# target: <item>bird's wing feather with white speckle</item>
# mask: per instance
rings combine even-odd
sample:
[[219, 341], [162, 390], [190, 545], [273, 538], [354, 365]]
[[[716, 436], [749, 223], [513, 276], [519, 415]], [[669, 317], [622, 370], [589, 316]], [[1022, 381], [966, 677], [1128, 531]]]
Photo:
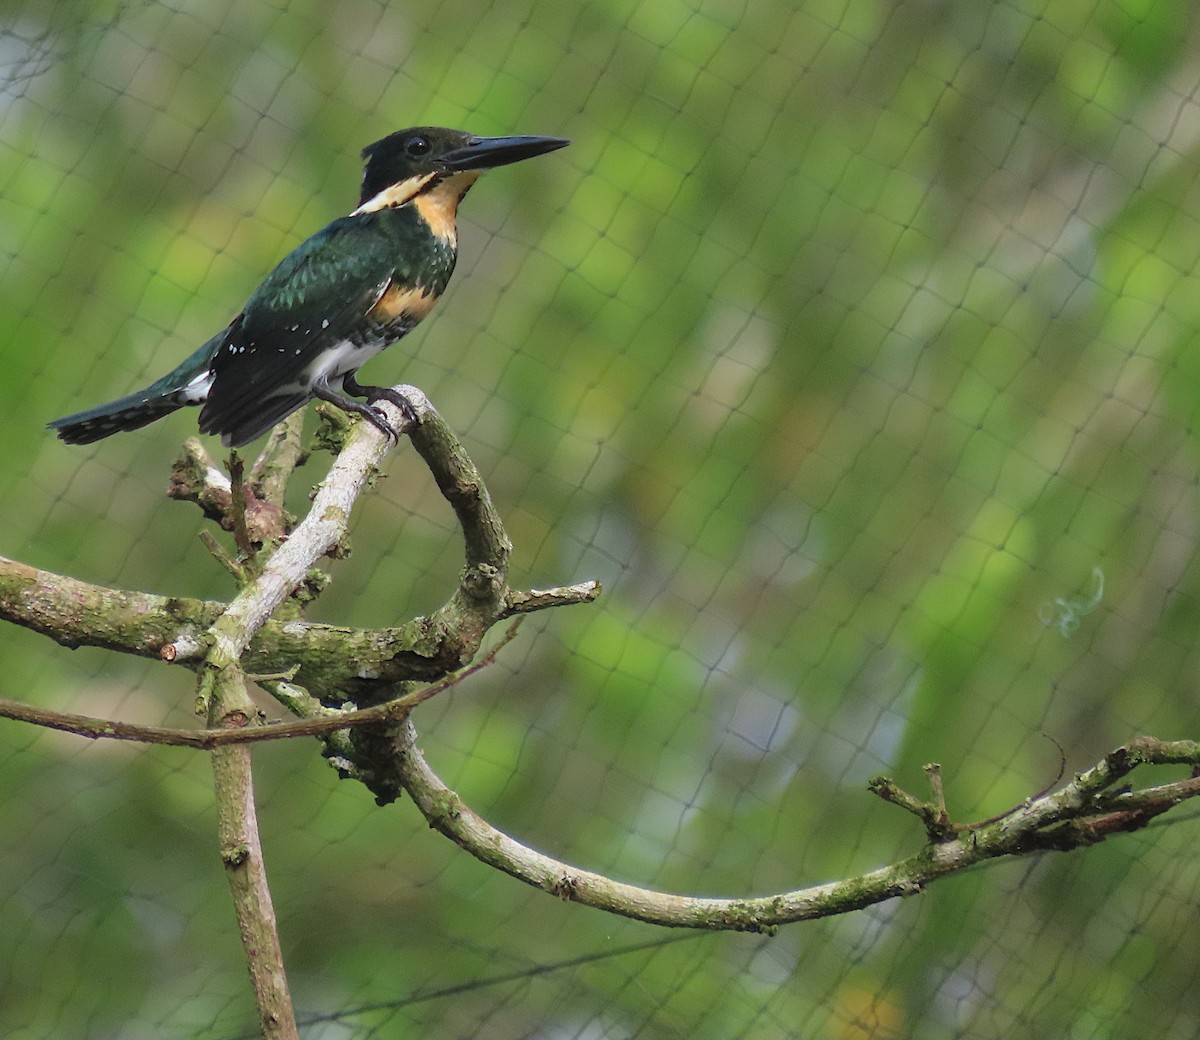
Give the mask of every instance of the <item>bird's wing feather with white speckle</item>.
[[342, 218], [303, 243], [273, 271], [251, 297], [240, 320], [232, 325], [224, 345], [213, 363], [214, 381], [200, 419], [201, 432], [222, 434], [232, 443], [246, 443], [288, 414], [309, 398], [308, 376], [315, 360], [345, 338], [347, 329], [359, 322], [396, 274], [402, 277], [395, 248], [363, 248], [372, 244], [369, 236], [364, 240], [361, 226], [350, 236], [351, 218]]

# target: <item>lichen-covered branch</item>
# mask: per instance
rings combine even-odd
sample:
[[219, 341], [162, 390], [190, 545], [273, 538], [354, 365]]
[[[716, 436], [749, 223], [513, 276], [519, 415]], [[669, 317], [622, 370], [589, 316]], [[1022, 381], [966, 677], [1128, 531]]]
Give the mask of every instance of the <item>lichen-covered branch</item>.
[[[253, 787], [251, 750], [247, 745], [218, 748], [213, 754], [214, 794], [218, 812], [218, 845], [232, 897], [265, 1040], [298, 1040], [298, 1034], [267, 877], [257, 819]], [[223, 727], [238, 731], [252, 719], [246, 712], [252, 706], [227, 700], [220, 704]]]
[[[344, 536], [349, 508], [387, 447], [368, 429], [356, 434], [326, 478], [305, 524], [270, 559], [269, 572], [251, 596], [238, 597], [236, 613], [222, 624], [238, 630], [249, 615], [257, 618], [240, 660], [249, 673], [272, 673], [296, 667], [295, 682], [329, 702], [377, 703], [388, 698], [399, 683], [436, 680], [472, 660], [491, 626], [513, 615], [595, 600], [601, 590], [595, 581], [551, 590], [517, 591], [506, 584], [510, 544], [480, 476], [442, 419], [418, 390], [403, 387], [421, 420], [411, 436], [462, 524], [467, 560], [458, 586], [445, 606], [430, 615], [387, 629], [363, 630], [311, 623], [301, 619], [271, 620], [270, 612], [300, 584], [323, 553], [312, 554], [318, 543], [327, 549]], [[206, 633], [229, 608], [217, 602], [110, 589], [0, 557], [0, 618], [40, 632], [68, 647], [96, 646], [195, 668], [201, 667], [209, 649]], [[198, 445], [189, 441], [190, 466], [176, 468], [175, 496], [195, 501], [210, 499], [214, 487], [222, 492], [222, 510], [231, 500], [228, 482]], [[186, 470], [198, 484], [190, 484], [178, 475]], [[358, 474], [347, 484], [346, 474]]]
[[306, 460], [307, 454], [302, 445], [302, 434], [304, 419], [304, 411], [295, 412], [271, 431], [266, 445], [251, 469], [249, 481], [257, 497], [262, 501], [271, 503], [282, 509], [288, 485], [296, 468]]
[[[1200, 765], [1200, 742], [1139, 738], [1119, 748], [1057, 790], [1035, 798], [987, 823], [927, 844], [921, 851], [903, 861], [842, 881], [753, 898], [702, 898], [656, 891], [622, 883], [556, 860], [516, 841], [473, 812], [431, 770], [417, 747], [411, 720], [405, 726], [399, 781], [434, 827], [481, 861], [561, 898], [647, 922], [667, 926], [722, 930], [770, 931], [784, 924], [844, 913], [901, 896], [917, 895], [931, 882], [988, 860], [1086, 847], [1116, 833], [1137, 829], [1184, 801], [1200, 794], [1200, 779], [1194, 776], [1132, 791], [1118, 785], [1139, 766]], [[910, 798], [887, 798], [926, 820], [922, 805]]]
[[[500, 645], [465, 672], [372, 708], [343, 713], [326, 712], [306, 719], [252, 729], [175, 730], [152, 727], [136, 727], [0, 702], [0, 714], [94, 738], [110, 738], [227, 751], [263, 740], [316, 736], [357, 726], [396, 722], [397, 780], [433, 827], [485, 863], [554, 895], [623, 916], [665, 926], [767, 932], [785, 924], [845, 913], [894, 898], [918, 894], [934, 881], [987, 860], [1082, 848], [1147, 825], [1152, 819], [1200, 795], [1200, 775], [1130, 790], [1125, 778], [1141, 767], [1183, 765], [1200, 768], [1200, 742], [1139, 738], [1119, 748], [1057, 790], [1041, 794], [988, 821], [974, 825], [954, 825], [942, 818], [923, 849], [906, 859], [845, 880], [756, 897], [705, 898], [653, 890], [629, 884], [559, 861], [517, 841], [476, 814], [431, 770], [418, 748], [409, 715], [415, 706], [489, 664]], [[932, 806], [902, 791], [887, 777], [873, 779], [869, 790], [928, 823]]]
[[[702, 898], [630, 886], [556, 860], [516, 841], [473, 813], [431, 770], [416, 746], [410, 714], [415, 706], [488, 663], [492, 654], [456, 675], [451, 673], [475, 655], [487, 630], [503, 617], [594, 599], [600, 589], [593, 581], [546, 590], [513, 591], [506, 583], [510, 544], [482, 481], [457, 441], [419, 391], [404, 387], [420, 420], [410, 435], [463, 527], [466, 560], [459, 585], [441, 610], [394, 629], [364, 632], [272, 618], [320, 557], [342, 543], [351, 506], [388, 445], [372, 427], [357, 428], [317, 492], [312, 510], [229, 606], [106, 590], [0, 559], [0, 614], [70, 645], [90, 643], [174, 660], [200, 670], [209, 708], [208, 728], [198, 731], [142, 727], [0, 701], [0, 714], [97, 738], [139, 740], [211, 750], [225, 802], [244, 806], [230, 832], [250, 836], [222, 842], [227, 863], [260, 864], [250, 798], [232, 795], [249, 790], [249, 743], [313, 735], [328, 740], [338, 769], [363, 781], [384, 802], [406, 790], [434, 828], [495, 868], [558, 896], [640, 920], [677, 927], [768, 931], [786, 923], [843, 913], [892, 898], [920, 893], [928, 883], [986, 860], [1079, 848], [1137, 828], [1200, 793], [1200, 743], [1139, 738], [1054, 790], [1041, 791], [1007, 812], [975, 824], [954, 823], [947, 814], [940, 767], [926, 766], [931, 798], [915, 798], [886, 776], [871, 781], [871, 791], [918, 817], [926, 827], [926, 846], [903, 861], [842, 881], [752, 898]], [[287, 673], [261, 678], [300, 719], [263, 726], [245, 696], [245, 669]], [[250, 873], [234, 886], [240, 914], [262, 923], [266, 876]], [[1132, 790], [1126, 779], [1138, 768], [1191, 764], [1190, 776]], [[353, 690], [364, 707], [333, 710], [308, 695], [314, 689], [325, 699]], [[299, 457], [285, 436], [276, 446], [287, 472]], [[221, 489], [205, 456], [197, 455], [199, 480]], [[269, 969], [261, 976], [260, 1008], [271, 1002]], [[433, 680], [419, 689], [403, 689], [416, 677]], [[280, 500], [280, 487], [273, 484], [270, 501]]]
[[[94, 646], [193, 668], [199, 667], [207, 651], [203, 635], [227, 607], [219, 602], [112, 589], [37, 568], [0, 556], [0, 618], [44, 634], [65, 647]], [[386, 629], [362, 630], [295, 620], [268, 620], [253, 638], [242, 659], [251, 673], [273, 673], [297, 666], [296, 681], [326, 700], [379, 700], [374, 690], [407, 681], [427, 681], [445, 673], [444, 658], [459, 658], [463, 650], [456, 644], [448, 652], [443, 638], [428, 618], [417, 618], [406, 624]]]
[[[288, 687], [288, 701], [298, 718], [289, 721], [265, 723], [251, 727], [245, 725], [212, 727], [201, 729], [145, 725], [66, 712], [0, 698], [0, 718], [7, 718], [92, 739], [106, 739], [210, 751], [223, 747], [306, 737], [319, 737], [360, 726], [403, 721], [415, 707], [453, 687], [493, 663], [497, 654], [516, 634], [518, 619], [498, 642], [472, 664], [433, 683], [419, 687], [388, 701], [363, 709], [334, 709], [322, 706], [312, 698], [298, 694], [291, 683], [278, 684]], [[245, 714], [252, 714], [253, 708], [247, 708]]]
[[[226, 530], [234, 530], [233, 488], [229, 476], [216, 467], [197, 438], [191, 437], [185, 442], [183, 452], [173, 465], [167, 492], [169, 498], [196, 503], [206, 516]], [[289, 532], [292, 520], [283, 509], [281, 501], [260, 497], [253, 484], [246, 488], [245, 508], [238, 514], [245, 524], [249, 537], [258, 545], [281, 541]]]
[[294, 590], [303, 584], [310, 569], [335, 546], [346, 538], [352, 506], [389, 447], [388, 441], [375, 431], [360, 428], [331, 466], [325, 478], [318, 486], [309, 512], [292, 533], [270, 556], [258, 575], [236, 597], [209, 628], [211, 648], [207, 656], [207, 663], [218, 668], [240, 660], [256, 634]]
[[599, 582], [592, 580], [571, 585], [542, 590], [534, 589], [522, 593], [511, 589], [506, 597], [502, 613], [504, 617], [534, 612], [550, 608], [573, 604], [591, 602], [598, 598], [602, 590]]
[[[228, 605], [109, 589], [0, 558], [0, 617], [37, 631], [68, 647], [92, 645], [184, 665], [198, 672], [197, 707], [208, 720], [202, 732], [91, 718], [2, 700], [0, 715], [87, 736], [179, 745], [211, 750], [222, 854], [265, 1037], [292, 1040], [297, 1036], [257, 824], [249, 744], [265, 739], [316, 735], [327, 744], [327, 756], [343, 775], [359, 778], [384, 803], [396, 796], [396, 758], [405, 720], [415, 706], [493, 660], [496, 648], [468, 669], [490, 627], [511, 615], [591, 600], [600, 592], [596, 583], [523, 593], [507, 585], [511, 543], [479, 474], [455, 437], [419, 390], [404, 388], [417, 421], [407, 431], [457, 517], [464, 536], [466, 562], [458, 585], [442, 609], [397, 628], [368, 632], [305, 623], [300, 614], [323, 584], [317, 561], [345, 554], [352, 506], [370, 481], [389, 444], [373, 426], [345, 427], [327, 441], [337, 456], [313, 496], [313, 505], [297, 526], [283, 506], [288, 480], [304, 458], [296, 416], [275, 431], [247, 476], [239, 458], [231, 455], [228, 476], [192, 438], [173, 470], [168, 496], [198, 504], [207, 517], [235, 535], [233, 553], [205, 531], [211, 551], [242, 588]], [[268, 726], [247, 693], [252, 678], [301, 719]], [[397, 410], [386, 404], [394, 429], [407, 426]], [[421, 678], [430, 681], [418, 689], [405, 688]]]

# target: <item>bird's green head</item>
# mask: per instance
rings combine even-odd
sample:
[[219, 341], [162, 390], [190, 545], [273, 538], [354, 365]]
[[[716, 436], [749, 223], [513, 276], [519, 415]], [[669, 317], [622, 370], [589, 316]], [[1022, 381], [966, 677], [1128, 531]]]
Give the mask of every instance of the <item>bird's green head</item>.
[[438, 181], [456, 174], [475, 173], [542, 154], [563, 147], [570, 142], [564, 138], [535, 136], [477, 137], [462, 131], [437, 127], [416, 127], [398, 131], [364, 148], [362, 153], [365, 163], [359, 210], [399, 204], [416, 195]]

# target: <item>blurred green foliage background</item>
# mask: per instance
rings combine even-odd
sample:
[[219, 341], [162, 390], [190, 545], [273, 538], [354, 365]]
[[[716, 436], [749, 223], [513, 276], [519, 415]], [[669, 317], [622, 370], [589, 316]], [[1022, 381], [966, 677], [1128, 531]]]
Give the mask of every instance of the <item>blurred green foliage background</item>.
[[[196, 539], [197, 512], [163, 498], [168, 469], [194, 413], [80, 450], [51, 439], [45, 421], [144, 385], [223, 325], [286, 250], [355, 203], [362, 145], [416, 123], [572, 137], [571, 149], [487, 176], [464, 205], [459, 273], [433, 320], [366, 369], [371, 380], [419, 384], [463, 437], [511, 528], [518, 585], [602, 579], [601, 602], [531, 619], [495, 668], [419, 713], [422, 743], [434, 767], [490, 820], [543, 850], [629, 881], [703, 894], [754, 894], [839, 878], [914, 851], [922, 837], [913, 821], [864, 792], [875, 771], [919, 791], [922, 762], [943, 762], [952, 814], [967, 821], [1000, 812], [1053, 780], [1061, 744], [1072, 771], [1136, 734], [1198, 736], [1200, 323], [1200, 36], [1186, 0], [537, 0], [9, 2], [0, 31], [0, 553], [97, 582], [172, 594], [229, 596], [229, 582]], [[1180, 818], [1082, 853], [997, 866], [937, 884], [922, 897], [764, 937], [669, 934], [545, 897], [466, 858], [401, 804], [381, 810], [301, 743], [257, 752], [263, 834], [296, 1000], [310, 1037], [1193, 1037], [1200, 1012], [1196, 823]], [[207, 760], [192, 752], [98, 745], [5, 722], [0, 732], [0, 1032], [9, 1037], [232, 1037], [254, 1031], [254, 1013], [216, 848]], [[356, 519], [354, 546], [316, 616], [345, 624], [389, 624], [442, 602], [460, 567], [459, 532], [418, 461], [402, 448]], [[189, 724], [190, 675], [0, 628], [0, 695], [113, 718]]]

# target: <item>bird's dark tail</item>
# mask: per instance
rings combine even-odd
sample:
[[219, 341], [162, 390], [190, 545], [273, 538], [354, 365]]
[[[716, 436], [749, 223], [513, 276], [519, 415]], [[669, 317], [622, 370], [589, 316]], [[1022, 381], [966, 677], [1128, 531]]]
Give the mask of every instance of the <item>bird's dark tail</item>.
[[225, 336], [221, 333], [206, 343], [170, 373], [143, 389], [119, 399], [49, 422], [48, 427], [55, 430], [61, 439], [70, 444], [88, 444], [118, 432], [138, 429], [188, 404], [201, 404], [206, 398], [211, 378], [208, 373], [212, 358]]
[[48, 425], [68, 444], [89, 444], [117, 432], [137, 429], [173, 412], [185, 403], [176, 395], [156, 394], [149, 388], [105, 404], [52, 421]]

